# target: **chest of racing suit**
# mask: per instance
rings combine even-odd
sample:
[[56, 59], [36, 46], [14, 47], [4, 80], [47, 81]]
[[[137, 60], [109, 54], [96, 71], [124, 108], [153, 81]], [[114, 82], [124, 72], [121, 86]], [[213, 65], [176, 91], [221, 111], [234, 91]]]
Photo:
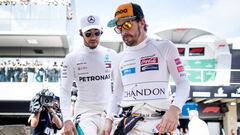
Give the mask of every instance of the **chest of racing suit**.
[[122, 83], [123, 88], [122, 103], [131, 104], [131, 103], [151, 101], [155, 102], [160, 100], [165, 103], [170, 104], [169, 99], [170, 92], [169, 79], [171, 74], [173, 78], [176, 82], [186, 79], [186, 76], [184, 72], [183, 66], [178, 54], [177, 50], [174, 45], [164, 40], [146, 39], [144, 42], [135, 47], [131, 47], [127, 48], [125, 52], [120, 56], [118, 70], [120, 71], [119, 73]]

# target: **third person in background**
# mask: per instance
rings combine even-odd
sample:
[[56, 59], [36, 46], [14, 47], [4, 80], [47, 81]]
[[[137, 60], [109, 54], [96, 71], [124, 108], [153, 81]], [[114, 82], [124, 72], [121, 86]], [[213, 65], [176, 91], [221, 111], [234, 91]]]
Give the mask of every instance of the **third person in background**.
[[[129, 108], [129, 112], [119, 124], [117, 129], [113, 135], [150, 135], [171, 132], [177, 128], [180, 113], [183, 106], [189, 95], [190, 87], [176, 46], [171, 42], [167, 40], [152, 39], [147, 36], [147, 26], [142, 9], [138, 4], [132, 3], [126, 3], [119, 6], [118, 7], [115, 13], [115, 18], [108, 23], [108, 27], [114, 27], [115, 32], [121, 35], [123, 40], [127, 46], [125, 50], [118, 55], [114, 62], [113, 73], [114, 86], [112, 99], [107, 113], [107, 117], [102, 135], [109, 135], [112, 128], [113, 116], [118, 113], [118, 107]], [[172, 103], [168, 97], [170, 96], [169, 81], [170, 75], [171, 75], [176, 85], [176, 94]]]
[[188, 129], [189, 129], [188, 135], [209, 135], [209, 131], [208, 126], [204, 121], [199, 118], [199, 114], [197, 110], [190, 110], [189, 113], [189, 120], [190, 120], [188, 125]]
[[60, 100], [58, 96], [55, 96], [55, 94], [47, 89], [43, 89], [35, 95], [32, 99], [30, 103], [30, 110], [32, 114], [29, 118], [28, 122], [30, 123], [31, 128], [33, 128], [33, 135], [51, 135], [55, 134], [61, 129], [63, 124], [62, 121], [62, 115], [61, 111], [59, 107], [59, 100]]

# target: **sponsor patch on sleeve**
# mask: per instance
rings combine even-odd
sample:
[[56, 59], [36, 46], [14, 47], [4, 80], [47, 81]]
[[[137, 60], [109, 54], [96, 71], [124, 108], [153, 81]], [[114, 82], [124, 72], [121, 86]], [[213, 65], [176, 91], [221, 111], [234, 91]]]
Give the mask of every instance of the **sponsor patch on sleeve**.
[[183, 72], [184, 71], [184, 67], [182, 66], [177, 66], [178, 73], [179, 72]]
[[107, 68], [111, 68], [111, 63], [105, 63], [105, 67]]
[[182, 64], [181, 60], [179, 59], [181, 58], [176, 58], [175, 60], [175, 64], [178, 65]]
[[61, 78], [67, 78], [67, 66], [63, 66], [63, 68], [61, 72]]

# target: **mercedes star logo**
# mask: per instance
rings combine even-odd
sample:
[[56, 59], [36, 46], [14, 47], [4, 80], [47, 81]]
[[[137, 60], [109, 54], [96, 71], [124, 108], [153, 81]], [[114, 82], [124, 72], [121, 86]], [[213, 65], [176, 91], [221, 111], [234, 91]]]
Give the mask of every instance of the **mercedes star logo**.
[[94, 23], [95, 22], [95, 18], [93, 16], [89, 16], [88, 19], [89, 24], [90, 23]]

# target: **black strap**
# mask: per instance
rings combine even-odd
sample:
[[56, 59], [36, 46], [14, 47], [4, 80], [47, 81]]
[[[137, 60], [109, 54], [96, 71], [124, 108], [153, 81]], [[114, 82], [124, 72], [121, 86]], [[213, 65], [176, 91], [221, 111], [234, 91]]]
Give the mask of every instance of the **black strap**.
[[119, 123], [116, 130], [115, 131], [113, 135], [126, 135], [136, 124], [139, 120], [143, 120], [145, 119], [141, 116], [131, 116], [131, 115], [128, 117], [124, 117]]
[[122, 107], [122, 111], [120, 115], [119, 113], [119, 117], [126, 117], [130, 116], [132, 112], [133, 106], [130, 106], [126, 107]]
[[142, 121], [145, 119], [141, 116], [130, 116], [126, 118], [124, 126], [124, 133], [126, 133], [126, 134], [135, 126], [137, 122], [141, 120]]
[[123, 133], [124, 125], [124, 119], [126, 118], [123, 118], [119, 123], [116, 130], [115, 130], [113, 135], [126, 135]]
[[163, 116], [166, 112], [167, 111], [162, 111], [156, 110], [154, 111], [160, 114], [158, 115], [162, 115]]

